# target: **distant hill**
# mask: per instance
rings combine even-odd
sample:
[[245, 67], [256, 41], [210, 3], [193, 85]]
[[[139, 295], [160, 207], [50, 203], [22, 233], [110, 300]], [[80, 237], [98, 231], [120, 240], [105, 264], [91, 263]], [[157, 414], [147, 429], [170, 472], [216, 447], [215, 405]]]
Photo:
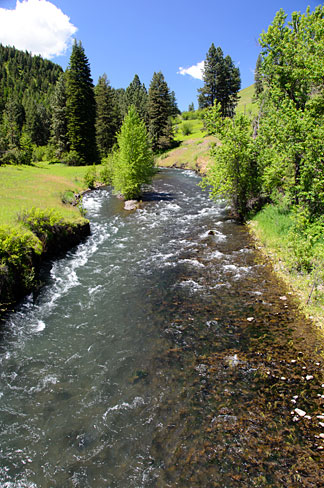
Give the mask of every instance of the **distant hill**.
[[254, 84], [253, 84], [248, 87], [241, 90], [238, 94], [240, 98], [236, 109], [236, 113], [244, 113], [248, 115], [250, 114], [252, 115], [256, 115], [258, 111], [258, 107], [257, 103], [253, 102], [254, 92]]
[[60, 66], [39, 56], [32, 56], [29, 52], [20, 51], [13, 47], [5, 47], [0, 44], [0, 131], [3, 138], [0, 142], [0, 149], [8, 149], [8, 142], [10, 138], [11, 144], [20, 136], [23, 126], [35, 144], [44, 145], [48, 142], [50, 134], [51, 108], [51, 99], [56, 82], [63, 71]]
[[6, 103], [9, 98], [14, 98], [25, 106], [29, 98], [32, 97], [37, 100], [41, 100], [46, 101], [51, 90], [55, 84], [58, 78], [63, 71], [61, 66], [39, 56], [32, 56], [30, 53], [18, 50], [13, 47], [6, 47], [0, 44], [0, 113], [4, 108]]

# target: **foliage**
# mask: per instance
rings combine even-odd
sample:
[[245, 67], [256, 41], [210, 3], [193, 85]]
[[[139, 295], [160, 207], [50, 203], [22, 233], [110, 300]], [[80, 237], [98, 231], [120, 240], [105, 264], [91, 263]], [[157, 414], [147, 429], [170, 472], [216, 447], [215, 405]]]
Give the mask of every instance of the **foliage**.
[[84, 178], [85, 185], [90, 189], [94, 189], [97, 178], [97, 176], [96, 165], [94, 164], [93, 166], [89, 167], [89, 168], [86, 172]]
[[16, 266], [20, 264], [23, 256], [27, 256], [33, 253], [40, 254], [42, 249], [40, 242], [32, 233], [24, 231], [8, 226], [2, 225], [0, 228], [0, 261], [1, 265], [11, 265]]
[[[0, 137], [0, 146], [5, 142], [5, 150], [12, 149], [17, 146], [24, 125], [27, 132], [33, 142], [44, 144], [48, 142], [51, 107], [51, 98], [55, 84], [62, 72], [62, 68], [57, 64], [14, 48], [0, 45], [0, 120], [5, 127], [5, 132], [15, 146], [8, 146], [9, 140], [1, 141], [4, 131]], [[11, 138], [16, 131], [15, 141]], [[7, 133], [10, 125], [11, 133]]]
[[199, 95], [198, 99], [199, 103], [199, 108], [205, 108], [211, 106], [216, 102], [220, 103], [222, 116], [232, 116], [237, 102], [237, 94], [240, 88], [241, 84], [239, 68], [236, 68], [230, 56], [229, 55], [224, 58], [223, 52], [220, 47], [215, 48], [213, 42], [206, 56], [203, 72], [204, 87], [198, 89]]
[[68, 137], [71, 151], [78, 153], [80, 157], [79, 162], [92, 163], [97, 161], [96, 133], [95, 129], [96, 111], [96, 106], [94, 92], [89, 63], [84, 51], [82, 44], [75, 41], [73, 46], [69, 64], [66, 75], [66, 84], [67, 102], [66, 107], [67, 119]]
[[256, 156], [255, 146], [252, 137], [252, 130], [250, 122], [248, 118], [241, 114], [236, 115], [233, 119], [222, 117], [222, 110], [220, 104], [216, 104], [206, 112], [206, 124], [210, 133], [217, 136], [221, 140], [221, 145], [215, 145], [212, 151], [213, 163], [209, 166], [206, 177], [203, 182], [204, 186], [211, 185], [211, 196], [214, 198], [223, 197], [228, 198], [232, 201], [233, 207], [239, 218], [243, 219], [248, 210], [248, 205], [258, 193], [259, 185], [259, 179]]
[[117, 137], [118, 147], [114, 155], [114, 166], [112, 182], [115, 191], [120, 193], [127, 199], [137, 198], [140, 197], [142, 185], [150, 183], [155, 172], [153, 155], [151, 150], [150, 143], [144, 121], [140, 119], [134, 106], [131, 106], [125, 119], [120, 132]]
[[162, 72], [155, 72], [152, 79], [149, 89], [148, 100], [149, 128], [149, 133], [151, 138], [153, 151], [164, 150], [171, 147], [173, 139], [172, 123], [171, 123], [170, 118], [174, 111], [171, 100], [169, 88], [163, 76]]
[[135, 106], [136, 109], [139, 116], [145, 121], [146, 125], [148, 125], [148, 94], [144, 83], [142, 84], [137, 74], [135, 74], [134, 79], [126, 89], [125, 96], [125, 105], [126, 113], [131, 105]]
[[255, 80], [254, 86], [255, 92], [255, 97], [258, 98], [260, 98], [259, 97], [263, 91], [262, 77], [261, 70], [262, 58], [260, 53], [257, 59], [255, 70], [254, 80]]
[[107, 78], [106, 73], [103, 76], [99, 77], [98, 83], [95, 88], [96, 114], [96, 140], [100, 156], [102, 158], [106, 157], [109, 152], [116, 141], [116, 134], [118, 127], [118, 118], [115, 113], [117, 109], [113, 91]]
[[34, 261], [34, 257], [41, 254], [42, 248], [41, 244], [38, 238], [30, 232], [25, 231], [9, 226], [2, 225], [0, 228], [0, 282], [6, 284], [1, 294], [5, 299], [9, 300], [13, 298], [10, 294], [8, 280], [15, 285], [16, 292], [18, 288], [22, 292], [29, 289], [35, 277]]
[[182, 126], [182, 131], [183, 135], [190, 135], [192, 132], [191, 124], [189, 123], [183, 123]]
[[54, 92], [52, 98], [52, 109], [51, 132], [51, 141], [56, 148], [57, 156], [60, 157], [66, 152], [68, 151], [69, 146], [67, 130], [67, 110], [66, 106], [67, 100], [66, 87], [65, 76], [62, 74], [56, 83]]
[[100, 181], [105, 184], [111, 184], [113, 179], [113, 168], [114, 160], [113, 153], [112, 153], [102, 160], [102, 166], [99, 175]]
[[62, 159], [67, 165], [72, 166], [76, 166], [85, 165], [86, 163], [85, 159], [82, 156], [79, 152], [75, 150], [72, 150], [67, 153], [63, 154]]

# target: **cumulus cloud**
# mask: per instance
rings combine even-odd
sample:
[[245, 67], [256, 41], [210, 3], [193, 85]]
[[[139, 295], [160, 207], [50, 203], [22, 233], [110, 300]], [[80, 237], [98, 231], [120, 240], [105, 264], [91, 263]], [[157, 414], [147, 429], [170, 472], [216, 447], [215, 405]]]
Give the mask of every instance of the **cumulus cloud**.
[[180, 67], [178, 73], [179, 74], [183, 75], [187, 75], [187, 74], [197, 79], [203, 80], [203, 73], [204, 65], [204, 61], [200, 61], [202, 62], [198, 62], [196, 65], [190, 66], [192, 67], [186, 68]]
[[22, 50], [26, 50], [34, 54], [39, 54], [46, 58], [50, 59], [65, 53], [71, 43], [72, 37], [78, 29], [70, 22], [69, 17], [63, 13], [60, 9], [50, 2], [46, 0], [17, 0], [16, 7], [12, 10], [0, 8], [0, 42], [4, 45], [10, 45]]

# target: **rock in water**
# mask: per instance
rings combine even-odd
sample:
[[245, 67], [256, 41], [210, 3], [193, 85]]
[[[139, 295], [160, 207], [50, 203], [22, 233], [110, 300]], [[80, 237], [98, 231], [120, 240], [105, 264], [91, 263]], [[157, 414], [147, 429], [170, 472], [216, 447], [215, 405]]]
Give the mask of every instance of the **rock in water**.
[[127, 210], [136, 210], [138, 208], [139, 204], [140, 203], [136, 200], [127, 200], [126, 202], [125, 200], [124, 209]]

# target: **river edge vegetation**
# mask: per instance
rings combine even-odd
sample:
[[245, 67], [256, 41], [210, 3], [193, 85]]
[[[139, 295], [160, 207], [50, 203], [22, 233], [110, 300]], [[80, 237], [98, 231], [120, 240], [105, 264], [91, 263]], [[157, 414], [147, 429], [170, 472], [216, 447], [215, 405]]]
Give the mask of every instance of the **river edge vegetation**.
[[[148, 164], [146, 184], [153, 175], [152, 153], [159, 154], [157, 165], [184, 167], [199, 171], [205, 175], [204, 184], [214, 198], [225, 197], [231, 200], [233, 210], [242, 222], [251, 219], [250, 229], [259, 242], [268, 249], [271, 256], [300, 291], [308, 314], [323, 320], [324, 241], [323, 236], [324, 177], [322, 169], [324, 153], [323, 51], [324, 7], [318, 6], [312, 13], [309, 8], [305, 14], [294, 13], [290, 21], [281, 9], [267, 31], [260, 36], [261, 53], [256, 64], [255, 85], [241, 91], [241, 102], [236, 108], [240, 83], [239, 72], [229, 56], [224, 57], [221, 48], [210, 47], [205, 60], [204, 87], [199, 90], [199, 110], [195, 112], [193, 104], [180, 116], [174, 93], [170, 91], [161, 72], [154, 74], [148, 92], [137, 75], [126, 90], [111, 88], [106, 75], [101, 76], [95, 88], [92, 83], [89, 64], [81, 43], [74, 43], [69, 67], [65, 74], [51, 63], [45, 63], [13, 48], [1, 48], [2, 73], [0, 87], [4, 94], [1, 108], [0, 145], [1, 171], [8, 164], [29, 164], [33, 161], [63, 162], [67, 168], [84, 168], [84, 187], [93, 188], [97, 182], [110, 183], [127, 198], [140, 196], [140, 184], [130, 191], [127, 186], [134, 161], [125, 166], [120, 144], [123, 124], [134, 108], [141, 122], [143, 158]], [[34, 208], [22, 217], [16, 213], [14, 231], [4, 225], [1, 231], [1, 280], [19, 261], [23, 264], [22, 249], [34, 259], [41, 249], [30, 232], [48, 223], [57, 228], [79, 226], [81, 217], [65, 217], [53, 210]], [[20, 63], [27, 66], [32, 79], [29, 90], [12, 80]], [[40, 83], [35, 74], [37, 69], [50, 74], [50, 82]], [[63, 193], [62, 201], [72, 203], [74, 192], [71, 185]], [[21, 278], [27, 284], [33, 282], [32, 272]], [[46, 249], [47, 238], [41, 237], [42, 250]], [[31, 99], [39, 102], [33, 105]]]

